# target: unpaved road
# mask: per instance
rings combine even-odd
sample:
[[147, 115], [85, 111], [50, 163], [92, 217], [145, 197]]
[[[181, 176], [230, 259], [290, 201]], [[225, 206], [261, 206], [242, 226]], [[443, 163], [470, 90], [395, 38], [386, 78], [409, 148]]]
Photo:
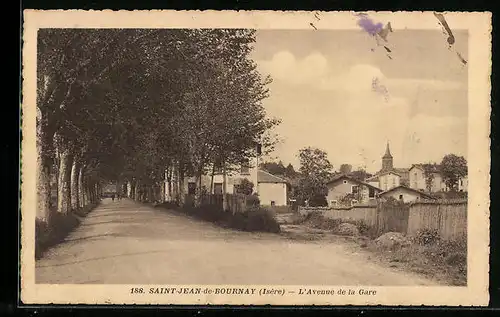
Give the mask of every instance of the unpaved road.
[[386, 267], [372, 261], [363, 252], [357, 252], [343, 243], [311, 242], [294, 241], [278, 235], [249, 233], [218, 228], [209, 223], [203, 222], [163, 210], [151, 208], [126, 199], [119, 201], [106, 200], [85, 218], [82, 223], [63, 243], [48, 251], [44, 257], [36, 262], [36, 283], [72, 284], [81, 283], [108, 284], [254, 284], [312, 285], [433, 285], [437, 283], [423, 277]]

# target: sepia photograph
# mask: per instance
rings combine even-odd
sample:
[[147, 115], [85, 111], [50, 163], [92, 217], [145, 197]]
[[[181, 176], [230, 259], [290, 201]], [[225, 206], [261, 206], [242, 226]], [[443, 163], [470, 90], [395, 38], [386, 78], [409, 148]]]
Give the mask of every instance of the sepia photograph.
[[[489, 127], [490, 17], [489, 13], [382, 13], [174, 12], [147, 12], [25, 11], [24, 54], [23, 153], [21, 291], [24, 303], [294, 304], [488, 304]], [[169, 26], [162, 17], [179, 17]]]

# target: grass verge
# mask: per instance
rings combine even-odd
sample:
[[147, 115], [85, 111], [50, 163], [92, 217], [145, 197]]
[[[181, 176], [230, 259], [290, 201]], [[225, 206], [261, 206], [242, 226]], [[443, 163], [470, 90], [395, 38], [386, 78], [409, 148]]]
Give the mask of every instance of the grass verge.
[[[380, 233], [373, 227], [360, 220], [330, 219], [324, 217], [320, 212], [314, 212], [304, 217], [298, 214], [291, 215], [290, 223], [297, 227], [315, 228], [325, 230], [332, 235], [343, 236], [359, 247], [368, 251], [382, 262], [394, 267], [424, 275], [447, 284], [457, 286], [467, 286], [467, 241], [466, 236], [461, 236], [451, 240], [442, 239], [436, 230], [424, 229], [419, 231], [413, 236], [409, 237], [401, 233], [394, 232]], [[338, 232], [343, 223], [351, 224], [357, 228], [357, 232], [353, 231], [347, 235]], [[316, 239], [310, 237], [306, 240], [319, 240], [326, 238], [324, 234], [315, 234]]]
[[181, 208], [174, 203], [166, 202], [155, 206], [156, 207], [175, 210], [201, 220], [213, 223], [222, 227], [234, 229], [242, 231], [253, 232], [257, 232], [280, 233], [281, 230], [274, 213], [268, 209], [257, 206], [250, 206], [245, 212], [232, 214], [234, 213], [222, 210], [218, 205], [203, 205], [196, 207]]
[[90, 204], [85, 207], [68, 214], [61, 214], [56, 212], [52, 213], [49, 223], [36, 220], [35, 227], [35, 259], [40, 259], [47, 250], [64, 241], [68, 234], [76, 228], [80, 223], [80, 217], [84, 217], [99, 204]]

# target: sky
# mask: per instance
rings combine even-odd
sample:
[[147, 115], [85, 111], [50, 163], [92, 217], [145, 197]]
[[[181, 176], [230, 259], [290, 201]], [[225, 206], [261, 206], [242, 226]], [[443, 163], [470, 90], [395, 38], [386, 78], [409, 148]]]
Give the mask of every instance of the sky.
[[273, 131], [280, 136], [281, 141], [268, 159], [281, 160], [286, 164], [291, 163], [297, 170], [299, 166], [298, 153], [301, 148], [309, 146], [317, 147], [327, 152], [330, 161], [336, 170], [344, 163], [373, 172], [381, 169], [381, 158], [389, 141], [395, 167], [410, 167], [413, 163], [440, 162], [444, 155], [451, 153], [467, 157], [467, 68], [456, 55], [457, 50], [467, 61], [467, 31], [453, 30], [455, 38], [454, 51], [450, 49], [441, 30], [394, 30], [387, 38], [386, 46], [391, 51], [389, 59], [385, 48], [378, 45], [374, 38], [362, 30], [314, 30], [258, 30], [252, 55], [261, 74], [272, 76], [273, 82], [269, 85], [270, 95], [263, 103], [269, 117], [279, 117], [283, 122]]

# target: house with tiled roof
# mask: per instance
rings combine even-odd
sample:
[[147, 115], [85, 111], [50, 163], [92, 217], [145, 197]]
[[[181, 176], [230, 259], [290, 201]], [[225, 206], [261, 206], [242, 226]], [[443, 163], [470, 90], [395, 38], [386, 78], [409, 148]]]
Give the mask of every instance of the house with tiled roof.
[[405, 186], [399, 185], [401, 186], [394, 187], [388, 190], [384, 191], [379, 194], [379, 197], [383, 199], [392, 198], [405, 203], [410, 202], [421, 199], [434, 199], [433, 197], [421, 191]]
[[259, 169], [257, 175], [257, 191], [261, 205], [286, 206], [288, 202], [288, 193], [290, 185], [290, 181], [282, 177], [277, 176], [270, 173], [266, 171]]
[[447, 187], [441, 175], [438, 164], [413, 164], [410, 169], [409, 186], [416, 190], [431, 192], [446, 191]]
[[366, 182], [361, 181], [344, 174], [340, 174], [331, 179], [326, 185], [328, 193], [326, 198], [329, 206], [355, 203], [368, 204], [371, 202], [375, 202], [378, 194], [383, 190]]

